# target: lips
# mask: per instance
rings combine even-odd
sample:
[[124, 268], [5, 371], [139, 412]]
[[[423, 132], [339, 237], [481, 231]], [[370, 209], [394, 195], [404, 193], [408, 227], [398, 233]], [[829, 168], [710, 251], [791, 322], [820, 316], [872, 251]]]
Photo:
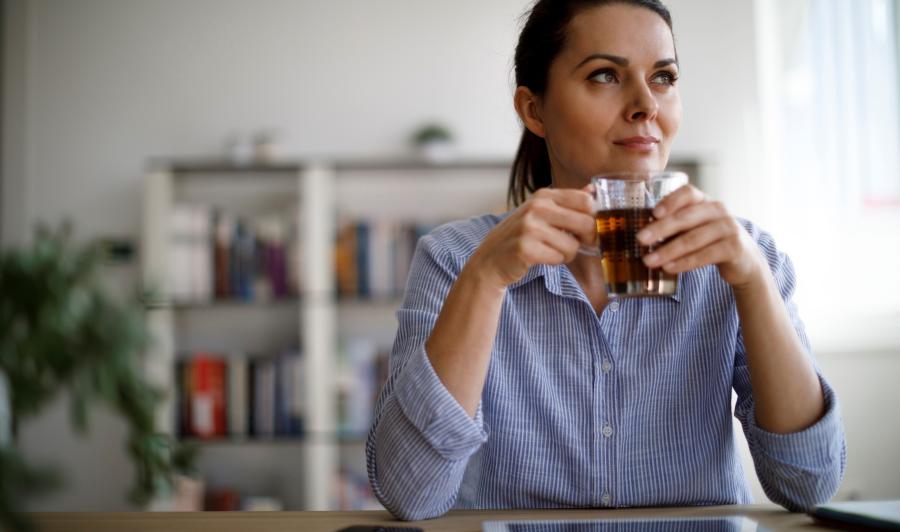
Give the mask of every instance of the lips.
[[615, 145], [619, 146], [631, 151], [645, 152], [652, 151], [659, 142], [658, 138], [650, 136], [635, 136], [627, 138], [621, 139], [614, 141]]

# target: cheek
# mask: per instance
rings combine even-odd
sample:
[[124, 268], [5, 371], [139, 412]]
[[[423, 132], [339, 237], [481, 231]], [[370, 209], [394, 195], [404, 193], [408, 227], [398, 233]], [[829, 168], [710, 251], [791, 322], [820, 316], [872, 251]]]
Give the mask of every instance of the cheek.
[[680, 98], [676, 94], [671, 100], [662, 104], [658, 119], [663, 133], [666, 137], [668, 142], [671, 142], [673, 138], [678, 131], [682, 120], [682, 107]]
[[614, 106], [605, 102], [598, 102], [595, 95], [593, 98], [571, 93], [565, 103], [553, 109], [553, 118], [547, 128], [548, 138], [551, 143], [555, 143], [562, 151], [577, 152], [585, 149], [596, 150], [599, 139], [605, 138], [615, 120]]

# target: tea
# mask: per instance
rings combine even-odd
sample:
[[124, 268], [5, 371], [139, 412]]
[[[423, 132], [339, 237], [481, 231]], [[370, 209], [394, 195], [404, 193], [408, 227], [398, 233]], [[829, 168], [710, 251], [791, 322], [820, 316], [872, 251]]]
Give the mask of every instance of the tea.
[[675, 293], [677, 285], [677, 274], [670, 274], [659, 268], [655, 269], [648, 268], [642, 261], [642, 257], [652, 251], [652, 247], [644, 246], [638, 241], [636, 234], [653, 220], [651, 208], [623, 208], [598, 211], [595, 216], [599, 242], [600, 254], [609, 296], [630, 296], [671, 295]]

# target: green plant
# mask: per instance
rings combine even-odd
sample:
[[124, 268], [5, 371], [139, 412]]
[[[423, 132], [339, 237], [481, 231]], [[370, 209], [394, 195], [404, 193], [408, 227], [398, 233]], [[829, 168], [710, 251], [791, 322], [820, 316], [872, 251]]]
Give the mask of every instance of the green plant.
[[451, 141], [453, 137], [449, 129], [439, 124], [433, 123], [431, 124], [426, 124], [415, 131], [412, 137], [412, 142], [416, 145], [422, 145], [430, 142], [443, 141]]
[[[70, 226], [53, 231], [40, 227], [30, 247], [0, 252], [0, 371], [7, 380], [10, 411], [14, 427], [36, 414], [64, 389], [71, 395], [71, 422], [78, 432], [87, 431], [89, 408], [94, 401], [103, 402], [126, 421], [129, 429], [127, 449], [137, 471], [130, 497], [137, 505], [145, 503], [155, 495], [171, 488], [173, 473], [191, 469], [193, 449], [179, 447], [167, 436], [156, 431], [154, 413], [163, 396], [162, 391], [145, 382], [139, 365], [140, 358], [150, 341], [138, 301], [117, 301], [106, 294], [99, 283], [100, 247], [91, 245], [72, 245]], [[49, 469], [39, 470], [27, 465], [12, 443], [0, 444], [0, 528], [26, 530], [30, 526], [22, 511], [26, 498], [46, 492], [59, 484], [59, 476]]]

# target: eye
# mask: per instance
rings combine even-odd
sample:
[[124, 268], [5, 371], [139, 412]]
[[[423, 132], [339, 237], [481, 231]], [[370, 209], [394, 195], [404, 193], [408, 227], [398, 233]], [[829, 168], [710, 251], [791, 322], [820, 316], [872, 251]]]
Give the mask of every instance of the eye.
[[607, 68], [603, 69], [597, 70], [591, 73], [588, 79], [595, 82], [602, 84], [616, 83], [618, 80], [615, 71]]
[[660, 85], [670, 86], [674, 86], [678, 79], [678, 75], [674, 72], [670, 71], [662, 71], [657, 73], [651, 78], [651, 82]]

